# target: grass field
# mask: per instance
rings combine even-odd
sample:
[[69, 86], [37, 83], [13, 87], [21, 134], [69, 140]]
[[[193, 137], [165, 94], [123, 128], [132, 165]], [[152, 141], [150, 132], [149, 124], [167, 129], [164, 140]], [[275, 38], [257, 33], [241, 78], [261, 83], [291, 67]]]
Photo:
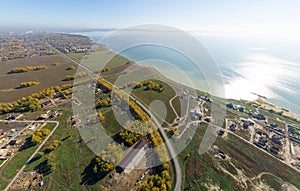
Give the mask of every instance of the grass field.
[[263, 182], [268, 183], [266, 184], [270, 185], [270, 187], [276, 190], [281, 190], [281, 187], [284, 182], [283, 180], [279, 178], [268, 174], [264, 174], [261, 178], [262, 178]]
[[[300, 176], [297, 172], [286, 165], [271, 157], [266, 154], [260, 150], [256, 149], [254, 145], [250, 145], [242, 141], [234, 136], [229, 134], [227, 140], [225, 141], [222, 139], [218, 139], [216, 143], [225, 153], [232, 157], [233, 162], [239, 167], [243, 169], [248, 176], [254, 176], [261, 172], [269, 172], [296, 186], [300, 189]], [[254, 149], [257, 152], [253, 152]]]
[[75, 61], [79, 63], [80, 63], [83, 58], [85, 55], [85, 53], [70, 53], [66, 55], [68, 56]]
[[[288, 182], [294, 185], [298, 188], [300, 188], [300, 175], [294, 170], [282, 163], [264, 153], [253, 146], [242, 141], [233, 135], [229, 134], [228, 135], [227, 139], [218, 138], [215, 144], [230, 157], [235, 166], [243, 170], [246, 175], [251, 178], [257, 175], [261, 172], [269, 172], [279, 177], [284, 181]], [[186, 149], [178, 156], [184, 169], [184, 188], [188, 188], [192, 187], [197, 190], [206, 189], [202, 186], [202, 183], [209, 183], [209, 179], [216, 183], [224, 190], [231, 190], [235, 189], [239, 190], [238, 186], [233, 182], [232, 178], [225, 175], [216, 168], [219, 165], [215, 161], [209, 154], [199, 155], [197, 152], [198, 148], [206, 129], [202, 123], [199, 127], [193, 139]], [[190, 157], [186, 157], [189, 153]]]
[[[162, 82], [156, 82], [162, 84], [165, 88], [165, 90], [164, 91], [159, 93], [149, 90], [143, 90], [143, 87], [132, 91], [134, 95], [140, 99], [141, 101], [147, 105], [156, 100], [159, 100], [163, 102], [166, 108], [167, 113], [166, 116], [165, 121], [168, 121], [166, 122], [171, 123], [176, 117], [176, 116], [171, 107], [169, 103], [169, 101], [173, 96], [174, 98], [175, 93], [168, 85]], [[180, 104], [179, 106], [178, 103], [174, 106], [178, 107], [175, 109], [180, 110]]]
[[206, 124], [201, 124], [198, 129], [190, 144], [184, 149], [184, 151], [179, 154], [179, 159], [181, 164], [183, 176], [183, 185], [182, 189], [201, 190], [207, 190], [203, 184], [205, 183], [209, 184], [211, 183], [216, 184], [220, 186], [222, 190], [226, 191], [226, 190], [230, 191], [236, 189], [238, 189], [234, 183], [231, 177], [226, 176], [225, 174], [217, 170], [216, 171], [217, 164], [213, 157], [208, 154], [200, 155], [198, 153], [198, 148], [206, 129]]
[[[93, 71], [99, 71], [100, 69], [105, 67], [114, 68], [114, 67], [122, 65], [130, 61], [126, 58], [120, 55], [118, 55], [109, 50], [101, 50], [103, 51], [92, 52], [90, 53], [85, 57], [79, 63], [85, 66]], [[78, 56], [77, 56], [74, 58], [78, 60]]]
[[[50, 138], [42, 149], [42, 151], [52, 144], [54, 140], [60, 140], [61, 144], [58, 148], [52, 151], [56, 156], [56, 170], [45, 176], [45, 187], [49, 190], [85, 190], [85, 186], [89, 190], [100, 190], [100, 184], [98, 183], [91, 185], [81, 185], [80, 182], [84, 175], [83, 173], [85, 168], [90, 164], [90, 162], [95, 156], [84, 143], [80, 141], [80, 136], [77, 130], [73, 128], [68, 120], [72, 114], [71, 108], [62, 108], [65, 110], [62, 116], [59, 117], [60, 125], [51, 138]], [[27, 166], [26, 170], [36, 169], [39, 165], [45, 161], [45, 157], [44, 156], [34, 161]]]
[[8, 182], [4, 180], [1, 180], [0, 178], [0, 190], [4, 190], [5, 188], [8, 184]]
[[[39, 57], [34, 57], [26, 59], [17, 59], [0, 64], [0, 81], [6, 83], [0, 83], [0, 102], [7, 102], [14, 101], [20, 98], [28, 96], [41, 90], [53, 86], [60, 85], [71, 82], [65, 82], [61, 80], [66, 76], [72, 74], [77, 70], [66, 70], [66, 68], [72, 65], [70, 61], [60, 55], [55, 55], [51, 56]], [[35, 65], [45, 65], [49, 68], [45, 69], [36, 71], [31, 71], [24, 73], [19, 73], [7, 74], [11, 69], [15, 67], [33, 66]], [[20, 82], [34, 81], [35, 80], [39, 80], [40, 84], [26, 88], [16, 89], [14, 88], [19, 86]]]

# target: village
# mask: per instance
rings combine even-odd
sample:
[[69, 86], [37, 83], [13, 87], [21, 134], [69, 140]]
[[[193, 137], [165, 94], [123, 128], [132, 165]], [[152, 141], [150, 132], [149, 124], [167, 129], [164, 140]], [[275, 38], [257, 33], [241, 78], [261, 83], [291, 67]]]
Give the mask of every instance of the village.
[[84, 53], [91, 50], [92, 42], [89, 38], [85, 38], [81, 36], [76, 37], [75, 35], [70, 36], [66, 34], [51, 34], [28, 31], [30, 32], [6, 33], [1, 34], [0, 43], [0, 61], [6, 61], [15, 59], [35, 57], [42, 56], [47, 56], [57, 54], [57, 51], [50, 46], [56, 47], [59, 51], [66, 53]]

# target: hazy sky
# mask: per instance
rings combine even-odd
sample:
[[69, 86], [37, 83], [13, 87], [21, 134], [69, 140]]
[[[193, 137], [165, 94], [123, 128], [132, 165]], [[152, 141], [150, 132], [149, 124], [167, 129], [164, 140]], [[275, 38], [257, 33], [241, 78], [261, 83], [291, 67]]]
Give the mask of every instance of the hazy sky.
[[184, 30], [203, 31], [211, 31], [230, 32], [273, 35], [275, 34], [296, 35], [300, 34], [300, 0], [198, 0], [189, 0], [185, 1], [179, 0], [109, 0], [105, 1], [65, 0], [1, 0], [0, 22], [0, 26], [19, 26], [42, 27], [55, 27], [106, 28], [122, 28], [128, 26], [142, 24], [164, 24], [180, 28]]

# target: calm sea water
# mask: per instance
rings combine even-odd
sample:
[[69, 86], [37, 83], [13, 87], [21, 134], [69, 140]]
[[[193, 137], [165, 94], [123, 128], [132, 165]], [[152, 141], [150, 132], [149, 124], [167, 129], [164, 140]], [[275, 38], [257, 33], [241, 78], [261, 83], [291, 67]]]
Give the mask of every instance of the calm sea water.
[[[228, 98], [252, 100], [258, 97], [251, 93], [254, 93], [267, 97], [270, 102], [282, 107], [286, 108], [295, 113], [300, 114], [300, 41], [292, 40], [270, 40], [239, 37], [200, 35], [194, 34], [195, 37], [206, 46], [216, 61], [220, 68], [224, 79], [226, 92], [225, 96]], [[127, 50], [121, 54], [133, 60], [145, 60], [153, 58], [169, 58], [168, 61], [174, 63], [180, 69], [188, 73], [191, 80], [196, 81], [200, 90], [207, 91], [207, 85], [204, 80], [203, 76], [193, 72], [194, 70], [186, 59], [176, 53], [164, 48], [156, 48], [146, 46]], [[176, 81], [181, 81], [179, 75], [174, 75], [175, 71], [166, 65], [162, 68], [162, 62], [151, 60], [146, 61], [155, 67], [159, 65], [160, 72]], [[88, 36], [97, 41], [108, 33], [102, 32], [94, 31], [96, 32], [79, 33]]]

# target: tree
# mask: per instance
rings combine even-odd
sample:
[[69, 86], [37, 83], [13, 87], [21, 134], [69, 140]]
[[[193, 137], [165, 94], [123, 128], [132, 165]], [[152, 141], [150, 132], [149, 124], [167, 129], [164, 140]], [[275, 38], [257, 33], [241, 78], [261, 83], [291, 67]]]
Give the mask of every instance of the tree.
[[98, 112], [98, 116], [101, 122], [105, 120], [105, 116], [99, 111]]
[[31, 142], [35, 144], [41, 143], [46, 136], [50, 134], [50, 130], [46, 129], [41, 129], [43, 130], [38, 130], [33, 133], [31, 137]]

